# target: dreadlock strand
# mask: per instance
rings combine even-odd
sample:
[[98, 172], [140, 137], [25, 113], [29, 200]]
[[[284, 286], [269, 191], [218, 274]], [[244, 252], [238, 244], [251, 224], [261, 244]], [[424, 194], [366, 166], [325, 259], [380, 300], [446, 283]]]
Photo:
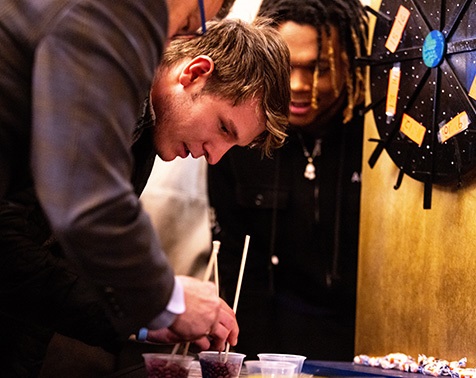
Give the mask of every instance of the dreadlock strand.
[[334, 49], [332, 45], [331, 39], [329, 38], [328, 50], [329, 60], [331, 72], [331, 81], [334, 92], [335, 97], [339, 97], [339, 90], [337, 86], [336, 70]]
[[[360, 66], [354, 64], [354, 68], [353, 69], [355, 73], [354, 76], [354, 88], [355, 93], [353, 95], [354, 101], [357, 103], [364, 101], [365, 95], [365, 76]], [[355, 53], [356, 57], [362, 57], [362, 47], [356, 32], [354, 28], [351, 29], [352, 34], [352, 38], [355, 48]]]
[[318, 99], [317, 101], [318, 95], [318, 88], [319, 72], [319, 68], [317, 63], [316, 65], [313, 74], [312, 96], [311, 105], [314, 110], [318, 110]]
[[364, 101], [365, 97], [365, 74], [366, 73], [362, 72], [362, 68], [358, 66], [355, 70], [356, 83], [355, 84], [356, 89], [355, 90], [355, 94], [354, 98], [356, 103], [360, 103]]
[[356, 57], [361, 57], [361, 48], [360, 43], [354, 28], [352, 26], [351, 31], [351, 35], [354, 47], [355, 47], [355, 53]]
[[342, 50], [341, 56], [345, 69], [346, 74], [345, 76], [345, 80], [347, 92], [347, 105], [343, 112], [343, 122], [344, 124], [348, 122], [352, 119], [353, 115], [353, 111], [355, 106], [355, 98], [353, 78], [351, 74], [350, 64], [348, 56], [346, 52]]
[[311, 107], [315, 110], [319, 109], [318, 108], [318, 92], [319, 74], [320, 76], [319, 67], [319, 62], [321, 58], [322, 52], [322, 28], [317, 28], [317, 58], [313, 73], [312, 96], [311, 103]]

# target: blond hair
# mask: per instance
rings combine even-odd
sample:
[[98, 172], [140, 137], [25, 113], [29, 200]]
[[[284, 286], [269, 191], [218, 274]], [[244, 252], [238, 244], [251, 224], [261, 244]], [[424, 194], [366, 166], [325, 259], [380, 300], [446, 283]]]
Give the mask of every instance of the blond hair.
[[214, 61], [215, 67], [202, 91], [203, 94], [210, 94], [231, 101], [234, 106], [251, 99], [261, 99], [261, 109], [266, 119], [266, 130], [253, 141], [249, 146], [261, 148], [265, 155], [270, 156], [273, 150], [282, 146], [285, 140], [288, 121], [290, 94], [290, 57], [288, 47], [277, 31], [270, 24], [270, 20], [258, 17], [252, 24], [236, 19], [226, 19], [219, 21], [211, 21], [207, 23], [207, 31], [204, 35], [188, 39], [179, 39], [172, 41], [165, 53], [161, 66], [169, 67], [179, 62], [185, 58], [191, 58], [201, 55], [207, 55]]

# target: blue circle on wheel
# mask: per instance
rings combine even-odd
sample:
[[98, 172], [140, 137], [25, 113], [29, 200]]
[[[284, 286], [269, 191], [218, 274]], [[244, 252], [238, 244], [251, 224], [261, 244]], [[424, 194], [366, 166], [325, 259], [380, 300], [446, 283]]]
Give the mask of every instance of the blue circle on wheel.
[[444, 36], [441, 32], [437, 30], [432, 30], [426, 37], [423, 46], [422, 56], [424, 62], [427, 67], [434, 68], [440, 64], [444, 56], [446, 48], [446, 44]]

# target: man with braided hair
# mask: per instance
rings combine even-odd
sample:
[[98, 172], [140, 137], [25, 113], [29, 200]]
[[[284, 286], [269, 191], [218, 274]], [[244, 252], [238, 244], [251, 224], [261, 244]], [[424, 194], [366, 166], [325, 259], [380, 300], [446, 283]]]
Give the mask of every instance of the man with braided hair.
[[336, 360], [352, 360], [354, 344], [356, 281], [359, 223], [363, 126], [362, 110], [364, 98], [364, 75], [355, 58], [366, 54], [367, 16], [359, 0], [264, 0], [257, 15], [271, 17], [290, 48], [292, 69], [289, 137], [284, 147], [276, 151], [271, 159], [245, 148], [232, 148], [216, 166], [209, 166], [209, 185], [210, 203], [215, 212], [214, 238], [221, 240], [219, 260], [221, 287], [225, 299], [232, 304], [245, 234], [251, 237], [237, 316], [241, 331], [236, 350], [252, 356], [260, 352], [300, 353], [311, 359]]

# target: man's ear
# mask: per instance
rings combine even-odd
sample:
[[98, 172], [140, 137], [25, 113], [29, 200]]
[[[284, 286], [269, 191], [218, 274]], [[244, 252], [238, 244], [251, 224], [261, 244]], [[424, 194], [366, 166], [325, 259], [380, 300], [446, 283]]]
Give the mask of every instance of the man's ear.
[[198, 79], [203, 78], [206, 80], [214, 70], [214, 63], [212, 59], [208, 56], [204, 55], [200, 55], [192, 59], [182, 70], [179, 76], [179, 82], [185, 87], [194, 82]]

